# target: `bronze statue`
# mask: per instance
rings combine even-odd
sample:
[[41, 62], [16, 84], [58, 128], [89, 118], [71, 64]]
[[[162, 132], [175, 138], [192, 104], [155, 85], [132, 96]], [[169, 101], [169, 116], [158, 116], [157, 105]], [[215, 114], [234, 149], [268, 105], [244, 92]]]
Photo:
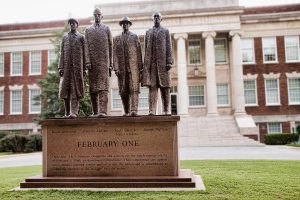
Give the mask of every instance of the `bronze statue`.
[[64, 100], [65, 113], [65, 117], [71, 118], [75, 118], [78, 116], [79, 106], [79, 101], [84, 95], [83, 83], [84, 63], [85, 63], [84, 56], [84, 36], [78, 32], [77, 33], [78, 21], [72, 18], [67, 21], [70, 27], [70, 32], [63, 36], [61, 44], [60, 58], [59, 67], [60, 82], [59, 87], [59, 97]]
[[123, 17], [119, 23], [123, 30], [122, 34], [119, 35], [114, 38], [113, 46], [114, 64], [114, 69], [118, 79], [119, 93], [121, 97], [123, 105], [124, 111], [124, 116], [137, 116], [138, 106], [138, 97], [140, 89], [139, 82], [140, 84], [140, 79], [143, 68], [141, 47], [140, 44], [139, 39], [137, 35], [129, 31], [129, 27], [133, 24], [128, 17]]
[[89, 87], [93, 112], [95, 117], [107, 116], [108, 93], [109, 87], [109, 76], [111, 75], [112, 65], [112, 36], [109, 27], [101, 23], [102, 13], [98, 7], [94, 11], [94, 15], [95, 23], [86, 29], [85, 34], [86, 40], [85, 44], [86, 68], [88, 69], [89, 83]]
[[170, 73], [169, 71], [173, 62], [172, 53], [172, 47], [171, 38], [169, 32], [166, 28], [161, 27], [162, 15], [159, 13], [154, 13], [152, 17], [154, 22], [154, 26], [146, 32], [145, 41], [145, 50], [144, 65], [142, 85], [149, 87], [149, 115], [156, 115], [156, 110], [157, 100], [158, 88], [160, 88], [162, 101], [163, 105], [163, 115], [169, 115], [170, 93]]

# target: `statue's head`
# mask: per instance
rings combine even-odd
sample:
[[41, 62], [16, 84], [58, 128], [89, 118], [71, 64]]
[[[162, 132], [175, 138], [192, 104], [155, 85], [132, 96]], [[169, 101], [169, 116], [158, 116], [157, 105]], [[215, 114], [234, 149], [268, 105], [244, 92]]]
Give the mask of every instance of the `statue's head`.
[[153, 20], [155, 25], [159, 25], [162, 20], [162, 14], [158, 12], [155, 12], [152, 16], [152, 20]]
[[126, 16], [122, 18], [120, 22], [119, 23], [121, 27], [122, 25], [122, 27], [125, 32], [129, 30], [129, 28], [132, 24], [132, 23], [129, 17]]
[[102, 17], [103, 18], [101, 10], [97, 7], [94, 9], [93, 15], [96, 23], [102, 22], [101, 21]]
[[79, 24], [77, 20], [73, 18], [70, 18], [68, 21], [69, 26], [71, 31], [74, 32], [75, 32]]

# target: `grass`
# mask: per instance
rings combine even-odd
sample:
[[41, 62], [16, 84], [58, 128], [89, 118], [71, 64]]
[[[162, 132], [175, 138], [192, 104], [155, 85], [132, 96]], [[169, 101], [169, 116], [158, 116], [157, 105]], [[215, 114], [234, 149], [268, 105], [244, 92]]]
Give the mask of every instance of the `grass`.
[[300, 147], [300, 144], [289, 144], [286, 146], [299, 147]]
[[0, 152], [0, 156], [8, 155], [13, 154], [12, 152]]
[[207, 189], [206, 191], [184, 192], [96, 192], [74, 191], [18, 191], [10, 192], [9, 190], [18, 186], [19, 182], [23, 181], [27, 177], [41, 173], [41, 166], [14, 168], [8, 168], [0, 169], [0, 200], [10, 199], [41, 200], [45, 199], [50, 200], [52, 199], [67, 200], [111, 199], [115, 199], [119, 200], [124, 199], [132, 199], [137, 200], [142, 199], [177, 200], [186, 199], [190, 200], [211, 199], [227, 199], [231, 200], [250, 199], [257, 200], [261, 199], [265, 200], [284, 199], [289, 200], [300, 199], [300, 161], [183, 161], [180, 168], [189, 168], [193, 169], [195, 173], [202, 175]]

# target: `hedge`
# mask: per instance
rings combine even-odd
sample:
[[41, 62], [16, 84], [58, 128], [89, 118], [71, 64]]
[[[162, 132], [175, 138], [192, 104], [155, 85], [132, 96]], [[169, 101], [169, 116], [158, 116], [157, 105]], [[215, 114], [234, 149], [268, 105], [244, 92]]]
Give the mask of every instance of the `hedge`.
[[299, 134], [269, 134], [265, 135], [265, 143], [269, 145], [282, 145], [289, 144], [293, 142], [295, 142], [299, 140]]
[[42, 136], [37, 134], [32, 135], [16, 134], [8, 134], [0, 140], [0, 152], [26, 152], [41, 151], [42, 149]]

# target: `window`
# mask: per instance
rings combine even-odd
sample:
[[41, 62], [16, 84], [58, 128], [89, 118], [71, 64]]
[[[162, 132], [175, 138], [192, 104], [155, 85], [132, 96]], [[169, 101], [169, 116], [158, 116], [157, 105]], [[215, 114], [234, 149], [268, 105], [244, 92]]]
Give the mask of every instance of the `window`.
[[285, 50], [286, 60], [287, 62], [300, 61], [299, 42], [299, 37], [297, 36], [287, 36], [289, 37], [285, 37]]
[[204, 87], [203, 85], [201, 86], [189, 86], [189, 106], [203, 106], [205, 105], [204, 98]]
[[10, 113], [13, 114], [22, 114], [22, 90], [11, 90], [11, 100], [10, 104], [11, 102]]
[[278, 105], [280, 104], [279, 87], [278, 79], [265, 79], [265, 85], [266, 103], [268, 105]]
[[12, 53], [11, 54], [11, 75], [14, 76], [21, 76], [22, 74], [23, 69], [21, 68], [23, 68], [22, 64], [23, 66], [22, 60], [23, 60], [22, 56], [22, 52], [14, 52]]
[[189, 47], [188, 45], [189, 57], [189, 64], [199, 64], [201, 63], [201, 59], [200, 48], [201, 48], [200, 44], [200, 40], [189, 40], [188, 43]]
[[252, 39], [242, 39], [242, 60], [244, 64], [251, 63], [255, 63], [254, 54], [254, 40]]
[[112, 109], [117, 110], [118, 110], [122, 108], [122, 103], [121, 98], [119, 94], [119, 90], [117, 89], [112, 89]]
[[270, 134], [282, 133], [282, 128], [281, 123], [274, 122], [276, 123], [268, 123], [267, 126], [267, 133]]
[[4, 76], [4, 53], [0, 53], [0, 77], [3, 76]]
[[40, 75], [41, 73], [41, 51], [34, 51], [30, 52], [30, 75]]
[[4, 90], [0, 90], [0, 115], [3, 115], [4, 111]]
[[53, 50], [48, 50], [48, 66], [50, 66], [56, 61], [57, 55], [55, 52], [54, 48]]
[[220, 106], [227, 106], [229, 105], [228, 84], [218, 84], [217, 87], [217, 104]]
[[215, 60], [216, 64], [222, 64], [227, 63], [227, 40], [225, 39], [215, 39], [214, 43], [215, 49]]
[[246, 107], [248, 105], [257, 105], [257, 101], [256, 86], [256, 80], [245, 80], [244, 83], [244, 89], [245, 103]]
[[263, 55], [264, 63], [272, 63], [277, 62], [277, 50], [276, 39], [275, 37], [273, 38], [264, 38], [262, 39], [263, 49]]
[[300, 78], [290, 78], [292, 79], [288, 79], [288, 92], [289, 104], [300, 104]]
[[149, 108], [148, 98], [149, 94], [149, 89], [145, 87], [141, 87], [143, 88], [140, 88], [139, 100], [138, 105], [139, 108]]
[[41, 108], [40, 93], [40, 89], [30, 89], [29, 92], [29, 113], [33, 114], [37, 114], [41, 112]]

